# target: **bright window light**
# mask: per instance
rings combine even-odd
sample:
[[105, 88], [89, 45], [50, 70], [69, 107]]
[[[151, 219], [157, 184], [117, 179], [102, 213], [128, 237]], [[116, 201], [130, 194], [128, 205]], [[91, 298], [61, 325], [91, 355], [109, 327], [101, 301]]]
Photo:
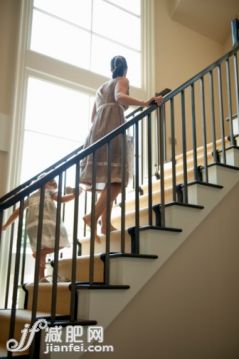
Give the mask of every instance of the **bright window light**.
[[90, 124], [89, 121], [92, 101], [90, 96], [76, 90], [31, 77], [28, 82], [24, 144], [23, 152], [22, 177], [23, 181], [33, 176], [83, 144], [88, 133]]
[[85, 69], [89, 69], [90, 63], [90, 33], [72, 25], [35, 10], [33, 14], [33, 23], [31, 41], [31, 48], [32, 50], [57, 59], [70, 64], [81, 67]]
[[[141, 45], [140, 40], [140, 18], [133, 15], [101, 0], [96, 0], [93, 13], [93, 32], [108, 38], [125, 46], [129, 47], [133, 49], [140, 50]], [[106, 21], [102, 21], [102, 17], [108, 20]], [[124, 24], [124, 26], [121, 25]]]
[[34, 7], [55, 16], [82, 27], [89, 30], [91, 26], [91, 20], [92, 2], [89, 0], [60, 0], [34, 0]]
[[141, 33], [140, 0], [127, 1], [125, 0], [57, 0], [34, 0], [32, 28], [30, 45], [30, 49], [37, 52], [75, 66], [110, 77], [109, 64], [111, 57], [119, 54], [125, 56], [130, 64], [131, 70], [134, 74], [130, 79], [132, 85], [140, 88], [142, 84], [141, 65]]

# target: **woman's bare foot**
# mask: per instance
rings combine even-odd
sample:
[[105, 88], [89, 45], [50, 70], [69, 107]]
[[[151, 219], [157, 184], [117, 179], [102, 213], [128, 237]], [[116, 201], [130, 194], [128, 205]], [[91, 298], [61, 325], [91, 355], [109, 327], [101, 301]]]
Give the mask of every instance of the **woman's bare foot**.
[[[91, 228], [91, 216], [89, 213], [87, 216], [86, 214], [83, 218], [84, 223], [89, 227]], [[99, 235], [97, 234], [97, 230], [95, 227], [95, 238], [96, 242], [100, 243], [101, 241]]]
[[[107, 229], [106, 228], [106, 224], [105, 226], [101, 226], [101, 233], [105, 235], [106, 235]], [[118, 229], [116, 228], [111, 224], [110, 227], [110, 232], [115, 231]]]

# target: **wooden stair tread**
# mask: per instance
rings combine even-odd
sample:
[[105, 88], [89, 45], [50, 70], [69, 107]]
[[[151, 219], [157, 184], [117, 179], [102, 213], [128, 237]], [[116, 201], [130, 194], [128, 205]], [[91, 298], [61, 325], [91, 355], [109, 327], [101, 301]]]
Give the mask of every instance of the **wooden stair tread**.
[[[32, 311], [27, 309], [16, 309], [16, 320], [20, 322], [26, 323], [30, 323], [31, 321]], [[5, 319], [9, 319], [11, 316], [11, 309], [0, 309], [0, 321], [4, 320]], [[49, 312], [45, 312], [37, 311], [36, 316], [36, 318], [43, 318], [51, 316]], [[60, 316], [65, 315], [61, 313], [58, 313], [55, 315]]]

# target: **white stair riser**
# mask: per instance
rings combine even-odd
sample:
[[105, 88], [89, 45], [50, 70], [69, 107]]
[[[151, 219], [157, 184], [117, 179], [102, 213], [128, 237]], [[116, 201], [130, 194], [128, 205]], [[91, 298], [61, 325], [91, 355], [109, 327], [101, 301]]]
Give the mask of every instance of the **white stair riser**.
[[165, 225], [166, 227], [179, 228], [184, 230], [185, 231], [191, 230], [195, 225], [200, 217], [201, 216], [203, 216], [203, 212], [202, 214], [203, 209], [194, 208], [190, 207], [173, 205], [165, 208]]
[[110, 262], [110, 284], [119, 284], [126, 283], [131, 286], [141, 287], [140, 286], [141, 281], [148, 277], [153, 270], [158, 267], [158, 263], [155, 262], [160, 259], [130, 258], [118, 257], [120, 258], [112, 258]]
[[[226, 149], [225, 153], [226, 159], [226, 164], [234, 166], [239, 167], [239, 150], [237, 149], [232, 148], [230, 149]], [[220, 153], [220, 159], [222, 163], [222, 153]]]
[[[208, 168], [208, 179], [210, 183], [217, 184], [224, 186], [233, 186], [237, 181], [239, 177], [239, 171], [231, 169], [226, 167], [220, 166], [212, 166]], [[203, 178], [205, 178], [205, 171], [203, 171]]]
[[[120, 234], [116, 233], [118, 234], [117, 237], [113, 231], [110, 235], [110, 251], [113, 252], [120, 252], [121, 250], [121, 238]], [[95, 253], [104, 253], [106, 248], [105, 237], [101, 240], [100, 244], [99, 242], [95, 242]], [[125, 233], [125, 250], [127, 253], [131, 252], [131, 238], [127, 231]], [[90, 252], [90, 241], [83, 241], [82, 244], [82, 255], [88, 255]]]
[[235, 118], [234, 118], [232, 122], [233, 122], [233, 132], [234, 136], [239, 134], [239, 121], [237, 117]]
[[220, 190], [219, 188], [209, 187], [198, 184], [191, 186], [188, 187], [188, 193], [189, 203], [194, 204], [203, 205], [201, 204], [205, 205], [205, 200], [206, 202], [207, 203], [214, 203], [214, 202], [217, 198], [218, 194]]
[[[125, 218], [125, 227], [127, 228], [135, 226], [135, 213], [129, 213]], [[148, 225], [148, 211], [144, 209], [145, 210], [140, 211], [140, 226], [143, 226]], [[116, 228], [120, 229], [121, 223], [121, 218], [119, 217], [115, 217], [117, 218], [112, 218], [112, 223]], [[153, 211], [153, 220], [155, 224], [155, 217]]]

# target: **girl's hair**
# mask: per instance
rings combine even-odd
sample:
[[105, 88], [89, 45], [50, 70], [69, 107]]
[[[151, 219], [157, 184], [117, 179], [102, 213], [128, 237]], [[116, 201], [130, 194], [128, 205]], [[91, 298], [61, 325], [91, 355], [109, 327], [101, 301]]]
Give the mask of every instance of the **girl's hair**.
[[126, 59], [122, 56], [116, 56], [112, 58], [111, 63], [111, 67], [112, 77], [113, 79], [119, 76], [123, 76], [128, 67]]

